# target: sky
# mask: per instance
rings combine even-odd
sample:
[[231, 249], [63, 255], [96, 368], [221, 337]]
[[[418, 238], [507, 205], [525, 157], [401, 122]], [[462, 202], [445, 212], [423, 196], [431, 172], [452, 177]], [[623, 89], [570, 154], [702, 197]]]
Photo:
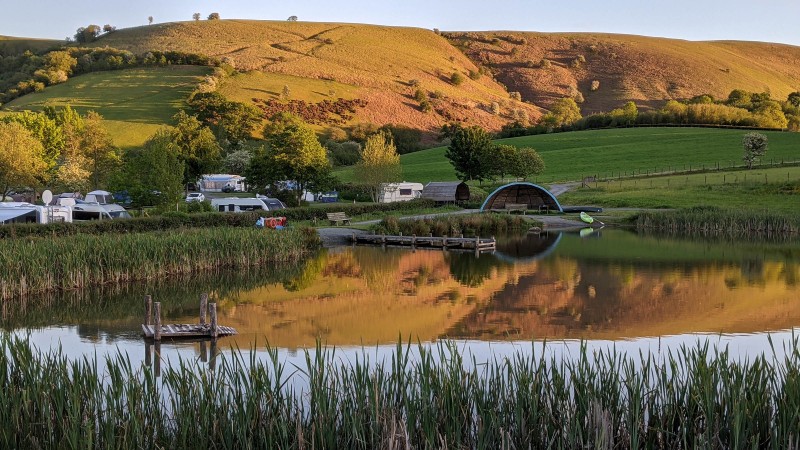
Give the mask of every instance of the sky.
[[53, 0], [0, 0], [0, 35], [62, 39], [74, 35], [77, 28], [91, 24], [103, 25], [110, 24], [119, 28], [146, 25], [151, 15], [155, 23], [188, 20], [198, 11], [204, 19], [210, 12], [218, 12], [223, 19], [285, 20], [290, 16], [296, 16], [302, 21], [363, 23], [440, 29], [444, 31], [503, 30], [552, 32], [599, 32], [631, 34], [693, 40], [739, 40], [777, 42], [800, 46], [800, 0], [682, 0], [660, 1], [626, 0], [500, 0], [488, 1], [466, 0], [293, 0], [280, 2], [267, 0], [228, 0], [224, 1], [180, 0], [81, 0], [77, 1]]

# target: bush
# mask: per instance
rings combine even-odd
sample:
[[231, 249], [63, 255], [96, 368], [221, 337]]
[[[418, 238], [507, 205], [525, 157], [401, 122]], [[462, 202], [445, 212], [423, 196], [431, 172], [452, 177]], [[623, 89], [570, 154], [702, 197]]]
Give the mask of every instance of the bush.
[[360, 157], [361, 146], [358, 142], [350, 141], [339, 143], [330, 141], [325, 145], [328, 149], [330, 158], [333, 165], [338, 166], [348, 166], [355, 165], [358, 161]]
[[451, 83], [455, 86], [460, 86], [464, 81], [464, 77], [461, 73], [457, 72], [453, 72], [450, 77], [450, 79]]
[[471, 70], [470, 69], [469, 74], [470, 79], [476, 80], [480, 79], [482, 74], [478, 71]]

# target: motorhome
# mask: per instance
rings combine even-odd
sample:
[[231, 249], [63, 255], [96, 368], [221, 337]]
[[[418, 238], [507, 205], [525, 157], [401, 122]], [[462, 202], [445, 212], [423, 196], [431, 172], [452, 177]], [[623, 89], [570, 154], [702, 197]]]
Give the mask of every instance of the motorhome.
[[60, 222], [72, 222], [72, 211], [70, 207], [66, 206], [39, 206], [24, 202], [0, 202], [0, 224], [23, 223], [37, 223], [42, 224]]
[[403, 201], [409, 201], [420, 197], [423, 190], [423, 186], [421, 183], [403, 182], [397, 183], [385, 183], [381, 184], [378, 200], [379, 203], [389, 203]]
[[240, 212], [260, 210], [269, 210], [268, 206], [259, 198], [240, 198], [230, 197], [228, 198], [215, 198], [211, 200], [212, 209], [221, 212]]
[[80, 200], [77, 200], [72, 208], [72, 215], [73, 221], [100, 220], [109, 220], [113, 218], [106, 208], [107, 205], [101, 205], [96, 202], [88, 202]]

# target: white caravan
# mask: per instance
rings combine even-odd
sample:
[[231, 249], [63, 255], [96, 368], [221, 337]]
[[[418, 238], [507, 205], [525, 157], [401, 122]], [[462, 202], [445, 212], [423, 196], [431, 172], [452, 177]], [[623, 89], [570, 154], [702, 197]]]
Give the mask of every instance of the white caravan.
[[40, 206], [22, 202], [0, 202], [0, 224], [23, 223], [35, 223], [42, 224], [60, 222], [72, 222], [72, 211], [70, 207], [66, 206]]
[[404, 201], [409, 201], [415, 199], [420, 198], [423, 190], [423, 186], [421, 183], [403, 182], [397, 183], [385, 183], [381, 184], [378, 200], [379, 203], [388, 203]]
[[215, 198], [211, 200], [212, 209], [221, 212], [241, 212], [261, 210], [269, 210], [266, 204], [259, 198], [239, 198], [231, 197], [229, 198]]

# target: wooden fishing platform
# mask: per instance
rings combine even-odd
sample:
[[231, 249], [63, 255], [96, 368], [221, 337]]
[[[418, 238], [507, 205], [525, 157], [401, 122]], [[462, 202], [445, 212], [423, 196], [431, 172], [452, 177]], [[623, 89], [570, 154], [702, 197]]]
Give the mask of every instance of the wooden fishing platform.
[[350, 241], [355, 244], [410, 247], [414, 248], [418, 247], [425, 248], [439, 248], [445, 250], [453, 249], [460, 250], [470, 250], [478, 253], [495, 251], [496, 247], [496, 241], [494, 237], [488, 238], [484, 238], [476, 237], [472, 238], [458, 237], [450, 237], [446, 236], [436, 237], [432, 235], [425, 236], [381, 235], [359, 235], [353, 234]]
[[[161, 306], [160, 302], [153, 303], [150, 295], [145, 296], [145, 318], [142, 328], [144, 338], [159, 341], [163, 339], [210, 339], [237, 334], [236, 330], [231, 327], [218, 325], [217, 320], [216, 303], [208, 303], [208, 294], [203, 293], [200, 299], [200, 312], [198, 324], [161, 324]], [[206, 320], [206, 313], [210, 313], [210, 324]]]

